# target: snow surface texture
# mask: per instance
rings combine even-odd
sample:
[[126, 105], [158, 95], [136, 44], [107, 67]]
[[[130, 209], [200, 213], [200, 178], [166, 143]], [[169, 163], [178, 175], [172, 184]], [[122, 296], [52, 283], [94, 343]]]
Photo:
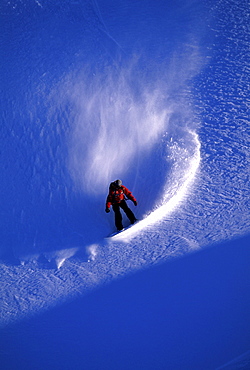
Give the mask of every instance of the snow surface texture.
[[[5, 66], [1, 135], [2, 198], [1, 295], [1, 324], [5, 325], [44, 310], [124, 275], [183, 255], [220, 241], [232, 238], [249, 232], [249, 168], [247, 96], [249, 74], [247, 62], [246, 17], [246, 3], [237, 4], [231, 1], [226, 14], [221, 2], [213, 7], [206, 27], [191, 7], [185, 9], [189, 27], [182, 31], [162, 19], [154, 37], [141, 23], [135, 28], [133, 21], [127, 25], [126, 37], [118, 32], [128, 9], [132, 18], [139, 15], [139, 5], [127, 3], [127, 7], [116, 5], [109, 13], [110, 2], [102, 10], [95, 1], [60, 5], [35, 2], [29, 7], [18, 1], [1, 6], [1, 14], [5, 22], [3, 46], [8, 62]], [[120, 177], [138, 200], [138, 208], [131, 207], [141, 222], [112, 240], [104, 240], [114, 227], [113, 213], [106, 215], [104, 211], [109, 182]], [[147, 44], [135, 45], [133, 39], [148, 40]], [[150, 6], [144, 16], [148, 18], [152, 11]], [[174, 9], [162, 9], [176, 15]]]

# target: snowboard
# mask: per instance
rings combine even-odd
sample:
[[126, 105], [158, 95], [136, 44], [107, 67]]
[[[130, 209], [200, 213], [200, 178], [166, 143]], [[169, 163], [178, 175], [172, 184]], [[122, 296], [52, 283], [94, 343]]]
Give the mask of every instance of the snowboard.
[[107, 236], [107, 238], [111, 238], [122, 233], [135, 225], [139, 220], [136, 220], [134, 224], [131, 224], [125, 227], [121, 230], [118, 230], [114, 232]]

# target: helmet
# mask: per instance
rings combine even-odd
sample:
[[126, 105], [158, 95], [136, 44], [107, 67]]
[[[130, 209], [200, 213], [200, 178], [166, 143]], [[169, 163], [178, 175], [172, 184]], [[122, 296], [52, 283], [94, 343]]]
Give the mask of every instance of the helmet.
[[118, 180], [115, 181], [115, 185], [118, 187], [120, 187], [122, 185], [122, 181], [118, 179]]

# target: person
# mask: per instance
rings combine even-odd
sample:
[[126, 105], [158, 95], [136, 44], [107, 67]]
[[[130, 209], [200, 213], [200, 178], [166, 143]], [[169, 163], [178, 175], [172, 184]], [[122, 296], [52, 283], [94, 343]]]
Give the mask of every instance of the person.
[[136, 220], [135, 216], [131, 209], [128, 206], [126, 202], [126, 197], [131, 200], [134, 204], [136, 206], [137, 206], [137, 202], [135, 198], [132, 194], [126, 187], [122, 185], [122, 181], [121, 180], [117, 180], [113, 182], [112, 182], [109, 187], [109, 193], [107, 197], [106, 204], [106, 208], [105, 210], [107, 213], [111, 211], [110, 210], [111, 204], [115, 215], [115, 224], [118, 231], [123, 230], [122, 217], [120, 209], [124, 209], [123, 210], [130, 221], [132, 225], [133, 224], [134, 224]]

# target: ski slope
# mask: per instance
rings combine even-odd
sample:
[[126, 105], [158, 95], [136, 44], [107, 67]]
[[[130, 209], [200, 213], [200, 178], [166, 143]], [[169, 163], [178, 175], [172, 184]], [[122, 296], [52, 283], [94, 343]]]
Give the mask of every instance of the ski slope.
[[[47, 3], [43, 1], [31, 1], [29, 5], [20, 0], [0, 4], [0, 12], [3, 26], [1, 46], [6, 58], [1, 60], [3, 71], [0, 138], [1, 142], [1, 244], [0, 248], [1, 308], [0, 324], [9, 339], [11, 330], [25, 334], [25, 323], [33, 320], [35, 327], [41, 317], [62, 311], [65, 322], [67, 308], [85, 297], [88, 302], [96, 294], [112, 296], [112, 287], [139, 281], [142, 275], [146, 282], [155, 271], [164, 271], [156, 278], [154, 288], [162, 287], [155, 301], [160, 302], [162, 292], [171, 298], [168, 319], [153, 309], [154, 315], [170, 320], [175, 314], [185, 328], [185, 343], [191, 342], [185, 354], [205, 342], [206, 323], [217, 323], [226, 356], [218, 353], [218, 366], [248, 352], [246, 331], [241, 330], [240, 311], [245, 321], [249, 298], [242, 283], [248, 279], [245, 266], [248, 255], [243, 246], [250, 229], [249, 196], [248, 76], [247, 1], [224, 0], [220, 2], [166, 1], [153, 2], [145, 0], [143, 10], [141, 3], [128, 0], [123, 2], [73, 1]], [[119, 178], [130, 189], [138, 201], [138, 206], [129, 205], [140, 222], [111, 239], [105, 239], [114, 229], [114, 213], [105, 214], [105, 202], [110, 182]], [[180, 309], [182, 297], [195, 324], [197, 338], [191, 335], [191, 329], [185, 326], [186, 313]], [[233, 324], [232, 341], [243, 338], [238, 349], [225, 340], [228, 322]], [[216, 318], [214, 322], [207, 313], [206, 321], [201, 311], [206, 310], [206, 287], [211, 301], [210, 307]], [[222, 266], [224, 258], [226, 274], [231, 275], [230, 288], [235, 283], [235, 290], [231, 294]], [[196, 300], [201, 295], [200, 307], [187, 299], [186, 292]], [[223, 248], [219, 251], [219, 243], [228, 243], [230, 260]], [[173, 344], [182, 343], [181, 336], [173, 332]], [[169, 366], [177, 365], [182, 355], [178, 352], [175, 359]], [[222, 295], [216, 287], [215, 279], [221, 279]], [[200, 270], [200, 265], [211, 279], [206, 286], [206, 277]], [[171, 291], [177, 281], [179, 298]], [[226, 321], [218, 319], [221, 308], [225, 314]], [[144, 290], [141, 281], [136, 300]], [[191, 356], [182, 366], [192, 366]], [[219, 301], [217, 308], [213, 292], [214, 287]], [[96, 303], [86, 314], [92, 317]], [[92, 325], [99, 334], [98, 327], [93, 316]], [[237, 255], [237, 239], [242, 247]], [[212, 352], [213, 332], [209, 337]], [[201, 349], [204, 359], [210, 356]], [[45, 363], [40, 368], [53, 368]], [[200, 335], [198, 327], [205, 328]], [[168, 338], [167, 329], [162, 336]], [[195, 299], [191, 287], [197, 293]], [[96, 363], [104, 357], [96, 357]]]

